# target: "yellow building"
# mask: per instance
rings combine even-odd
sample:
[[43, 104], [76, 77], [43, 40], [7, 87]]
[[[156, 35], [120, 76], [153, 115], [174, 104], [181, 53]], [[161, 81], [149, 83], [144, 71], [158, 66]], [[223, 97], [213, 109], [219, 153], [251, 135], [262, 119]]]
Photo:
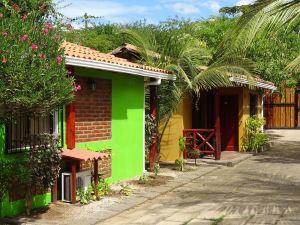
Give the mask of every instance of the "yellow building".
[[[178, 144], [178, 138], [183, 135], [183, 129], [210, 129], [214, 131], [215, 138], [214, 141], [219, 152], [226, 151], [242, 151], [242, 145], [245, 129], [246, 121], [249, 116], [262, 114], [262, 97], [265, 90], [276, 90], [276, 87], [272, 83], [261, 80], [262, 79], [251, 81], [251, 88], [249, 88], [249, 82], [245, 77], [232, 80], [236, 86], [221, 88], [207, 92], [201, 92], [200, 97], [198, 101], [190, 97], [186, 97], [181, 104], [178, 105], [177, 111], [170, 120], [166, 128], [160, 144], [160, 161], [174, 161], [179, 157]], [[203, 135], [203, 142], [208, 136]]]

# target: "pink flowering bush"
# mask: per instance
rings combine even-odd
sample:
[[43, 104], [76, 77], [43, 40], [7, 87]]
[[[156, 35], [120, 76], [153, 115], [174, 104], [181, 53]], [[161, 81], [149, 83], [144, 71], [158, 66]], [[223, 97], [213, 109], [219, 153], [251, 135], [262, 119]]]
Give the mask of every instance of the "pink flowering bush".
[[7, 110], [4, 112], [12, 114], [21, 112], [26, 113], [47, 113], [71, 101], [73, 97], [74, 85], [73, 79], [69, 76], [65, 66], [64, 51], [60, 47], [62, 42], [61, 29], [60, 25], [52, 22], [47, 15], [49, 8], [48, 1], [10, 1], [16, 3], [0, 3], [0, 96], [1, 108]]

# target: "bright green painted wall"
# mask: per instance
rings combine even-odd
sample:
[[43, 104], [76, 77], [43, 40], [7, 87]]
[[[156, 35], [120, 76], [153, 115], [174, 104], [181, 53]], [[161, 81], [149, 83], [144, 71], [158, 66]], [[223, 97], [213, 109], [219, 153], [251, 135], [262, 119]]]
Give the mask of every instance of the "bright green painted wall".
[[[20, 200], [12, 202], [9, 202], [8, 198], [6, 201], [2, 203], [1, 208], [1, 217], [8, 216], [12, 216], [20, 214], [24, 212], [25, 210], [25, 202], [24, 200]], [[51, 193], [46, 193], [48, 194], [38, 195], [33, 198], [33, 203], [32, 207], [35, 208], [41, 207], [46, 205], [50, 203], [51, 201]]]
[[112, 148], [112, 176], [110, 181], [114, 181], [140, 175], [143, 173], [144, 166], [143, 165], [143, 123], [144, 101], [144, 81], [143, 77], [96, 70], [80, 68], [75, 68], [75, 76], [81, 76], [94, 77], [112, 80], [112, 139], [108, 141], [99, 141], [83, 143], [76, 143], [76, 147], [78, 148], [94, 150], [102, 150], [106, 148]]
[[[77, 143], [76, 147], [94, 150], [102, 150], [106, 148], [112, 148], [112, 177], [108, 180], [111, 182], [135, 176], [141, 175], [143, 172], [143, 121], [144, 99], [144, 82], [143, 77], [94, 70], [90, 69], [76, 68], [74, 75], [107, 79], [112, 79], [112, 139], [108, 141], [99, 141], [84, 143]], [[12, 216], [24, 212], [25, 208], [25, 204], [24, 200], [9, 202], [8, 199], [1, 204], [0, 205], [0, 216]], [[4, 126], [0, 126], [0, 158], [4, 157], [9, 158], [13, 157], [15, 158], [22, 157], [22, 155], [5, 155], [5, 130]], [[33, 200], [33, 207], [40, 207], [49, 204], [51, 201], [51, 192], [43, 195], [35, 196]], [[64, 146], [66, 139], [66, 131], [65, 112], [63, 120], [64, 130], [63, 134]]]

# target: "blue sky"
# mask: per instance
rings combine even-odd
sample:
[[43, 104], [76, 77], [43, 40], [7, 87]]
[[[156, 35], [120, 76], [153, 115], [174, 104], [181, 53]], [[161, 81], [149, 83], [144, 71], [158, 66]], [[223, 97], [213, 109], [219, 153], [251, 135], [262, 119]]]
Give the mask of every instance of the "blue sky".
[[125, 23], [137, 20], [145, 19], [150, 23], [156, 23], [169, 17], [173, 17], [177, 16], [191, 19], [206, 18], [212, 15], [218, 14], [219, 7], [248, 4], [252, 0], [110, 0], [64, 0], [59, 6], [69, 5], [60, 10], [65, 16], [71, 17], [82, 16], [85, 12], [91, 15], [103, 17], [102, 21], [104, 22], [111, 21], [109, 22]]

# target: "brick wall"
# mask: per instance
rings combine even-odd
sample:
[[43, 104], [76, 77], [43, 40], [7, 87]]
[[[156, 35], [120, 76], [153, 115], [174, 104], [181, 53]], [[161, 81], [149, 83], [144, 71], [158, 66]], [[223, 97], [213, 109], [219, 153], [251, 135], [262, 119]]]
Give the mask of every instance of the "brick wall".
[[[108, 157], [106, 157], [100, 160], [98, 160], [98, 171], [100, 175], [100, 178], [104, 179], [105, 178], [111, 177], [112, 173], [112, 160], [111, 155], [112, 157], [112, 151], [111, 149], [107, 149], [100, 152], [104, 152], [108, 154]], [[94, 171], [94, 164], [93, 162], [89, 160], [90, 161], [82, 162], [80, 164], [80, 171], [82, 171], [89, 170]]]
[[[77, 77], [76, 78], [76, 84], [80, 84], [82, 90], [76, 92], [75, 99], [75, 128], [76, 142], [87, 142], [92, 141], [107, 140], [111, 139], [111, 126], [112, 104], [112, 87], [111, 80]], [[96, 84], [96, 89], [93, 91], [91, 87], [92, 79]]]

